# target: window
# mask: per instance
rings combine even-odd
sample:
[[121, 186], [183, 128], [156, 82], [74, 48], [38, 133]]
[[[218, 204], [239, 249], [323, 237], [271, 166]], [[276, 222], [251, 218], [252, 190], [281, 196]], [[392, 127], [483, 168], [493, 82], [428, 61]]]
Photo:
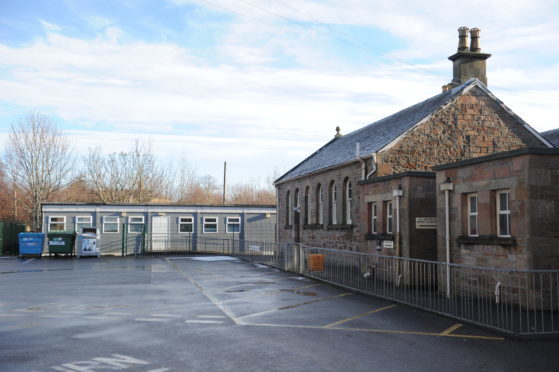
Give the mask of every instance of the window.
[[322, 225], [323, 223], [323, 203], [324, 199], [323, 198], [323, 193], [322, 186], [319, 184], [317, 187], [317, 193], [316, 206], [317, 210], [316, 213], [317, 219], [317, 223]]
[[48, 220], [48, 231], [64, 231], [65, 227], [66, 217], [60, 217], [51, 216]]
[[499, 237], [511, 237], [510, 218], [510, 207], [509, 203], [510, 199], [510, 191], [498, 191], [497, 194], [497, 231]]
[[103, 233], [118, 233], [119, 231], [119, 217], [113, 216], [104, 216], [103, 219]]
[[337, 198], [336, 193], [337, 195], [337, 189], [336, 184], [332, 181], [330, 188], [330, 223], [333, 225], [337, 224], [337, 207], [336, 202], [337, 204]]
[[178, 222], [178, 232], [181, 233], [192, 233], [193, 231], [193, 217], [179, 217]]
[[299, 189], [295, 189], [294, 196], [293, 205], [294, 207], [292, 212], [294, 217], [294, 223], [298, 225], [300, 222], [299, 215], [297, 215], [297, 219], [295, 219], [296, 213], [299, 213], [300, 211], [300, 200]]
[[81, 232], [83, 227], [92, 227], [92, 216], [76, 216], [75, 219], [75, 231], [77, 232]]
[[203, 233], [217, 233], [218, 231], [218, 221], [216, 217], [204, 217], [203, 220]]
[[310, 209], [311, 211], [310, 202], [310, 196], [309, 187], [308, 185], [305, 189], [304, 200], [304, 224], [309, 226], [310, 222]]
[[240, 217], [227, 217], [226, 222], [226, 232], [229, 233], [240, 233], [240, 225], [241, 221]]
[[286, 225], [290, 226], [292, 225], [291, 214], [291, 201], [290, 199], [291, 195], [290, 191], [287, 191], [286, 196], [286, 200], [285, 198], [286, 204]]
[[388, 201], [387, 203], [386, 201], [386, 233], [391, 234], [393, 233], [393, 216], [392, 201]]
[[351, 181], [348, 180], [350, 179], [346, 179], [344, 191], [345, 197], [344, 205], [345, 209], [345, 214], [344, 219], [346, 224], [351, 224], [352, 222], [351, 216], [352, 210], [352, 186]]
[[477, 194], [471, 194], [467, 196], [468, 202], [468, 236], [478, 236], [478, 198]]
[[378, 233], [378, 212], [377, 205], [376, 203], [372, 203], [371, 208], [371, 233], [374, 234]]
[[132, 216], [128, 217], [128, 232], [131, 233], [140, 233], [143, 231], [144, 225], [144, 216]]

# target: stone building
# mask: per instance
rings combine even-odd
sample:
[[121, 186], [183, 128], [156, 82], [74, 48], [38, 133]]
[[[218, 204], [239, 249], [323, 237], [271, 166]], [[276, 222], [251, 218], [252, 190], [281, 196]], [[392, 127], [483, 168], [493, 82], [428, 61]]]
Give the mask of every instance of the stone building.
[[[487, 88], [486, 61], [491, 55], [482, 53], [479, 44], [479, 29], [460, 28], [458, 51], [449, 58], [453, 63], [453, 77], [451, 83], [443, 86], [443, 92], [387, 117], [343, 136], [338, 129], [333, 139], [275, 181], [278, 199], [278, 239], [283, 242], [298, 242], [309, 245], [372, 252], [406, 257], [436, 259], [436, 222], [432, 219], [437, 217], [434, 168], [440, 165], [525, 148], [545, 149], [553, 147], [552, 143], [537, 132], [506, 106]], [[469, 47], [468, 30], [472, 39]]]
[[[438, 261], [446, 261], [448, 244], [449, 261], [453, 263], [520, 270], [539, 269], [559, 269], [559, 149], [531, 148], [524, 148], [436, 167], [436, 180], [439, 187], [437, 194], [438, 236]], [[445, 215], [449, 214], [448, 231], [445, 226]], [[448, 193], [448, 205], [444, 199]]]

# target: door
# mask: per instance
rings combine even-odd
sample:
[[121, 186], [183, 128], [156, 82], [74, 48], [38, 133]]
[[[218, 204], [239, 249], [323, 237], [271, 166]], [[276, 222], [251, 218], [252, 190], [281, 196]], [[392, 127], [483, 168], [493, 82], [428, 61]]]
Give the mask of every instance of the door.
[[169, 216], [153, 216], [151, 225], [152, 229], [151, 242], [152, 240], [152, 251], [164, 251], [170, 249]]

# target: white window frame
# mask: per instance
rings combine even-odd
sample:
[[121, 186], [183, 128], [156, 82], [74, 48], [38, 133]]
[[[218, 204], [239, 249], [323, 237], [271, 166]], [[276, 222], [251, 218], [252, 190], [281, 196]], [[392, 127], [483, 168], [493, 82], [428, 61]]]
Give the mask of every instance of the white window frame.
[[[226, 233], [240, 233], [241, 231], [241, 218], [239, 217], [226, 217]], [[230, 225], [238, 225], [238, 230], [240, 231], [230, 231]], [[239, 222], [229, 222], [232, 220], [236, 220]]]
[[[132, 231], [131, 229], [132, 225], [136, 226], [137, 225], [142, 225], [142, 229], [144, 228], [145, 220], [144, 216], [129, 216], [128, 219], [128, 233], [142, 233], [142, 231]], [[141, 222], [133, 222], [133, 219], [141, 219]]]
[[392, 201], [387, 201], [386, 204], [386, 233], [391, 234], [393, 233], [393, 206]]
[[[190, 216], [182, 216], [178, 217], [178, 233], [181, 234], [190, 234], [194, 233], [194, 217]], [[191, 231], [190, 232], [186, 231], [181, 231], [181, 226], [183, 226], [183, 225], [187, 226], [188, 225], [192, 226], [191, 227]], [[185, 221], [182, 220], [184, 219]]]
[[[102, 221], [103, 219], [103, 225], [102, 230], [103, 228], [103, 233], [111, 234], [114, 233], [118, 234], [120, 231], [120, 220], [119, 216], [103, 216]], [[116, 231], [106, 231], [106, 225], [109, 224], [115, 224], [115, 222], [117, 227]], [[116, 221], [111, 222], [107, 221], [111, 219], [117, 220]]]
[[371, 233], [373, 234], [377, 234], [378, 232], [378, 206], [376, 202], [371, 204]]
[[337, 195], [336, 197], [337, 191], [337, 187], [335, 183], [332, 185], [331, 204], [331, 213], [332, 213], [331, 217], [332, 225], [336, 225], [337, 223]]
[[[66, 229], [66, 216], [49, 216], [48, 219], [48, 230], [46, 231], [65, 231]], [[59, 230], [51, 230], [51, 225], [53, 225], [54, 224], [63, 224], [63, 229]], [[62, 220], [62, 222], [54, 222], [53, 219], [58, 219], [56, 218], [61, 218]]]
[[[468, 230], [468, 236], [479, 236], [479, 220], [478, 216], [479, 208], [479, 199], [477, 193], [467, 194], [467, 216], [468, 224], [467, 222]], [[472, 217], [476, 218], [475, 219], [475, 234], [472, 234]], [[472, 200], [475, 196], [475, 213], [472, 209]]]
[[[92, 227], [92, 216], [75, 216], [75, 231], [79, 233], [80, 232], [81, 232], [81, 228], [85, 227]], [[87, 222], [81, 222], [80, 219], [86, 219], [89, 221]]]
[[[511, 237], [511, 231], [510, 208], [510, 190], [501, 190], [496, 193], [497, 213], [497, 237]], [[501, 234], [501, 216], [506, 216], [507, 225], [506, 227], [508, 234]], [[507, 208], [501, 211], [501, 195], [507, 195]]]
[[[218, 225], [218, 217], [203, 217], [203, 233], [213, 234], [214, 233], [218, 233], [219, 230]], [[206, 224], [215, 224], [215, 231], [206, 231]], [[215, 220], [215, 223], [209, 222], [209, 220]]]
[[348, 180], [346, 186], [345, 194], [346, 198], [346, 222], [348, 225], [352, 223], [351, 213], [352, 211], [352, 185], [350, 180]]
[[322, 184], [319, 185], [318, 196], [318, 217], [317, 215], [318, 220], [318, 224], [321, 224], [321, 226], [324, 222], [324, 217], [323, 219], [324, 214], [323, 213], [323, 208], [324, 200], [323, 189]]

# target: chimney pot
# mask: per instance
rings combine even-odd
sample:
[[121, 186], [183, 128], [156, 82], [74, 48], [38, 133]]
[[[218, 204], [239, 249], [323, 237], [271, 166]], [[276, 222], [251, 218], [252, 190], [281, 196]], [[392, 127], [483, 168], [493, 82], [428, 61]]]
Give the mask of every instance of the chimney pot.
[[469, 44], [468, 35], [468, 31], [469, 31], [468, 27], [460, 27], [459, 29], [458, 27], [459, 39], [458, 47], [457, 51], [460, 52], [467, 52], [469, 51], [469, 47], [468, 42]]
[[471, 43], [470, 48], [470, 52], [475, 53], [479, 53], [481, 52], [480, 43], [480, 31], [482, 31], [478, 28], [472, 28], [471, 30], [470, 28]]

